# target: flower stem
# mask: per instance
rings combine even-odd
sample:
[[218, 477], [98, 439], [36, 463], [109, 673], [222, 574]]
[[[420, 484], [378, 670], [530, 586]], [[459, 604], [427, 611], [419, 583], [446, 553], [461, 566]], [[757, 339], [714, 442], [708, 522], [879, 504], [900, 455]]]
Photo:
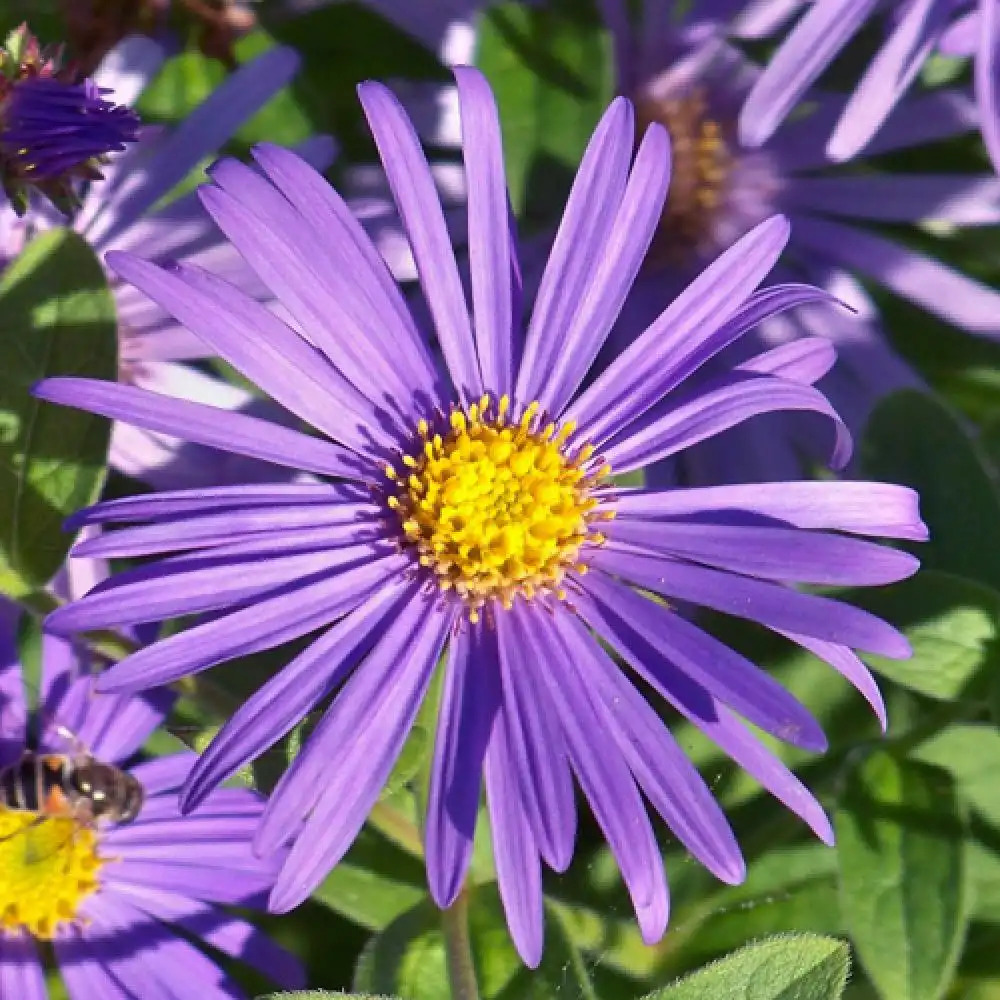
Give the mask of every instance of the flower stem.
[[472, 953], [468, 919], [468, 899], [467, 892], [464, 888], [450, 907], [442, 912], [442, 923], [452, 1000], [479, 1000], [480, 996], [476, 979]]

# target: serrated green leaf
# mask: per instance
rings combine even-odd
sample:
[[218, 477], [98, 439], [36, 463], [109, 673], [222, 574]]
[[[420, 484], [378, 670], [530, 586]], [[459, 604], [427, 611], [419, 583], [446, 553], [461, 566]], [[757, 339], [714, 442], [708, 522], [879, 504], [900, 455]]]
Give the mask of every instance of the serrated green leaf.
[[117, 373], [117, 327], [115, 307], [103, 269], [88, 244], [71, 230], [53, 229], [35, 238], [0, 277], [0, 591], [22, 597], [45, 585], [62, 564], [72, 540], [62, 527], [66, 515], [96, 500], [104, 480], [110, 426], [105, 419], [38, 401], [29, 392], [38, 379], [62, 374], [114, 379]]
[[881, 751], [868, 758], [849, 778], [847, 789], [835, 815], [842, 909], [860, 960], [885, 1000], [937, 1000], [948, 986], [964, 941], [969, 909], [964, 819], [951, 777], [946, 772], [918, 762], [900, 761]]
[[814, 935], [787, 935], [772, 938], [752, 944], [673, 984], [648, 995], [645, 1000], [801, 1000], [836, 1000], [842, 995], [849, 970], [849, 951], [844, 943], [833, 938]]
[[901, 685], [938, 700], [952, 700], [966, 693], [978, 682], [985, 688], [1000, 662], [1000, 593], [987, 586], [946, 573], [926, 570], [912, 578], [890, 587], [850, 592], [847, 599], [890, 622], [904, 633], [913, 647], [913, 657], [906, 660], [892, 660], [864, 653], [864, 660], [880, 673]]
[[558, 0], [534, 7], [515, 2], [498, 3], [481, 16], [477, 38], [476, 63], [490, 80], [500, 112], [507, 180], [515, 213], [536, 224], [546, 224], [560, 211], [576, 169], [594, 127], [614, 95], [615, 79], [611, 38], [591, 0]]
[[950, 409], [929, 394], [905, 390], [886, 399], [876, 408], [865, 430], [860, 450], [863, 473], [868, 478], [911, 486], [919, 492], [922, 515], [930, 530], [930, 541], [918, 547], [923, 567], [946, 571], [1000, 588], [1000, 495], [991, 480], [983, 456]]

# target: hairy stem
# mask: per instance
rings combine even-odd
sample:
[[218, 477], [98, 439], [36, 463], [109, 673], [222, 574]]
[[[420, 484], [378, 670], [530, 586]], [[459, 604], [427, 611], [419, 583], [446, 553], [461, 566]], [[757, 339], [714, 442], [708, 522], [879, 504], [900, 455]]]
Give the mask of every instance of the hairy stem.
[[452, 905], [442, 912], [442, 925], [446, 952], [448, 972], [452, 1000], [479, 1000], [479, 992], [474, 968], [468, 919], [468, 897], [467, 892], [464, 888]]

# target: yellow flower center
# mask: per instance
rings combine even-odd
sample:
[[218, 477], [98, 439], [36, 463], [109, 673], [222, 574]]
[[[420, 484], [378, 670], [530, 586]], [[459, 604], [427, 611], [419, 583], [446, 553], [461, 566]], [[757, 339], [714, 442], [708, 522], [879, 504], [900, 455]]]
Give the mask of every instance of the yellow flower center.
[[659, 99], [641, 95], [636, 102], [640, 138], [650, 123], [657, 122], [663, 125], [670, 136], [672, 161], [670, 186], [660, 225], [648, 255], [654, 263], [676, 263], [692, 252], [703, 251], [711, 246], [713, 220], [723, 201], [732, 163], [732, 156], [721, 124], [707, 115], [707, 106], [703, 93], [696, 89], [680, 97]]
[[98, 874], [103, 863], [97, 852], [97, 836], [94, 830], [81, 825], [71, 818], [50, 818], [38, 821], [37, 814], [0, 809], [0, 928], [11, 932], [24, 930], [37, 939], [50, 940], [61, 924], [77, 920], [81, 903], [99, 887]]
[[478, 609], [493, 598], [509, 609], [516, 594], [529, 599], [542, 592], [564, 597], [560, 584], [568, 568], [585, 569], [576, 559], [583, 544], [602, 544], [604, 535], [591, 530], [591, 522], [612, 518], [613, 511], [600, 511], [591, 491], [611, 470], [606, 464], [591, 470], [594, 449], [590, 444], [566, 448], [575, 425], [541, 424], [538, 402], [531, 403], [518, 421], [508, 419], [509, 398], [503, 395], [495, 405], [487, 395], [464, 411], [452, 411], [444, 434], [434, 433], [424, 420], [417, 425], [422, 444], [417, 454], [403, 456], [398, 467], [388, 466], [385, 472], [398, 491], [387, 500], [400, 519], [405, 538], [418, 549], [420, 564], [433, 570], [442, 589], [454, 589], [467, 603], [471, 621], [479, 620]]

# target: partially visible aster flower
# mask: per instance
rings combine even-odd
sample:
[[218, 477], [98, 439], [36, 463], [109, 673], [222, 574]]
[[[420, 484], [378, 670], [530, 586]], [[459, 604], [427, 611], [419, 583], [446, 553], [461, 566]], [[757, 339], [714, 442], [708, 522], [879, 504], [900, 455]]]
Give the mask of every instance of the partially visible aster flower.
[[[292, 50], [276, 46], [231, 74], [202, 104], [172, 130], [146, 127], [133, 147], [110, 166], [104, 179], [90, 184], [69, 224], [87, 241], [102, 261], [107, 250], [140, 248], [153, 259], [175, 259], [212, 265], [253, 296], [270, 300], [269, 294], [211, 223], [192, 191], [161, 208], [157, 204], [206, 157], [215, 153], [254, 114], [294, 77], [300, 61]], [[250, 393], [203, 373], [185, 362], [212, 355], [211, 349], [109, 272], [119, 323], [120, 378], [125, 382], [233, 409], [259, 412], [261, 404]], [[273, 475], [273, 469], [182, 443], [174, 439], [118, 424], [112, 432], [110, 462], [116, 469], [160, 488], [200, 485]], [[146, 38], [131, 37], [111, 52], [94, 74], [97, 84], [113, 91], [121, 104], [132, 105], [159, 69], [165, 56], [161, 46]], [[36, 204], [21, 219], [9, 208], [0, 206], [0, 268], [9, 263], [36, 232], [67, 222]], [[307, 141], [300, 149], [318, 167], [326, 167], [335, 156], [332, 140], [322, 135]]]
[[800, 748], [823, 750], [826, 738], [810, 713], [758, 667], [672, 610], [681, 601], [760, 622], [827, 661], [861, 691], [885, 723], [877, 686], [853, 649], [905, 658], [909, 645], [894, 628], [863, 611], [793, 585], [876, 585], [908, 577], [918, 566], [912, 555], [853, 536], [925, 537], [913, 491], [873, 482], [808, 482], [670, 490], [618, 489], [607, 476], [640, 468], [761, 413], [794, 409], [828, 417], [836, 465], [847, 460], [851, 439], [823, 396], [798, 376], [802, 368], [829, 361], [831, 346], [819, 338], [770, 351], [693, 389], [688, 377], [772, 312], [825, 296], [800, 284], [755, 292], [784, 249], [789, 225], [781, 216], [765, 220], [709, 266], [614, 363], [589, 382], [588, 373], [646, 256], [663, 208], [671, 159], [666, 131], [651, 124], [632, 163], [634, 109], [621, 97], [605, 113], [585, 154], [525, 330], [516, 244], [509, 216], [497, 111], [487, 83], [475, 69], [458, 68], [458, 84], [469, 195], [470, 309], [418, 137], [396, 99], [379, 83], [362, 84], [360, 96], [409, 237], [443, 361], [441, 370], [379, 255], [337, 193], [294, 154], [265, 144], [253, 153], [261, 171], [223, 160], [199, 195], [207, 209], [299, 325], [295, 330], [223, 280], [190, 265], [159, 266], [128, 254], [112, 253], [110, 264], [319, 433], [315, 436], [126, 386], [83, 379], [46, 380], [35, 389], [40, 397], [334, 479], [332, 483], [233, 486], [114, 500], [80, 513], [75, 524], [130, 525], [78, 546], [78, 556], [144, 556], [143, 567], [120, 573], [47, 620], [60, 633], [208, 613], [201, 623], [125, 658], [99, 678], [104, 692], [139, 691], [314, 632], [318, 637], [235, 713], [200, 759], [182, 795], [188, 809], [335, 691], [332, 705], [273, 794], [254, 845], [266, 855], [294, 841], [269, 905], [281, 912], [304, 900], [352, 843], [392, 769], [443, 652], [447, 660], [425, 826], [430, 892], [441, 907], [456, 899], [469, 864], [481, 782], [485, 782], [501, 896], [516, 945], [527, 964], [538, 964], [542, 947], [541, 861], [561, 872], [571, 861], [576, 833], [575, 776], [618, 862], [646, 941], [657, 941], [668, 923], [668, 886], [642, 794], [695, 856], [723, 881], [740, 882], [745, 865], [724, 814], [632, 678], [641, 677], [677, 712], [692, 720], [827, 842], [833, 831], [818, 802], [738, 718]]
[[[85, 826], [67, 817], [34, 822], [34, 813], [0, 810], [0, 987], [11, 1000], [44, 1000], [47, 995], [40, 946], [50, 947], [72, 1000], [143, 1000], [169, 996], [178, 1000], [204, 1000], [242, 997], [241, 991], [198, 945], [202, 944], [253, 967], [285, 989], [303, 986], [303, 972], [297, 961], [248, 922], [227, 912], [225, 906], [257, 906], [273, 883], [281, 858], [260, 859], [250, 850], [253, 833], [263, 811], [263, 801], [247, 788], [215, 790], [195, 818], [181, 815], [175, 793], [190, 771], [195, 755], [184, 753], [129, 764], [164, 716], [170, 700], [162, 691], [143, 698], [94, 694], [90, 677], [71, 643], [45, 635], [37, 723], [42, 735], [33, 748], [49, 753], [73, 755], [81, 751], [59, 732], [65, 726], [98, 761], [123, 767], [144, 787], [144, 802], [136, 818], [129, 824]], [[15, 613], [11, 603], [0, 600], [0, 769], [17, 761], [25, 747], [29, 716], [20, 667], [13, 658]]]
[[[892, 348], [881, 327], [876, 307], [854, 275], [869, 279], [961, 328], [991, 339], [1000, 338], [1000, 293], [875, 231], [878, 224], [941, 221], [967, 227], [1000, 222], [1000, 181], [991, 175], [885, 173], [866, 164], [832, 165], [823, 154], [822, 143], [844, 102], [828, 95], [805, 94], [801, 115], [785, 123], [759, 150], [743, 145], [736, 130], [740, 109], [762, 71], [727, 41], [727, 36], [746, 30], [746, 6], [762, 16], [759, 5], [730, 3], [728, 18], [710, 18], [711, 5], [682, 5], [673, 0], [645, 0], [639, 22], [629, 19], [626, 0], [603, 0], [603, 11], [616, 41], [620, 91], [634, 99], [641, 120], [661, 122], [671, 135], [673, 177], [666, 207], [643, 272], [616, 335], [616, 345], [639, 333], [699, 268], [768, 215], [780, 211], [792, 220], [792, 237], [773, 276], [780, 281], [804, 280], [823, 287], [853, 308], [854, 312], [813, 307], [766, 319], [755, 334], [759, 345], [775, 346], [819, 333], [837, 344], [838, 364], [829, 374], [820, 366], [801, 369], [800, 375], [812, 381], [825, 377], [824, 388], [852, 430], [860, 429], [878, 398], [900, 388], [923, 384]], [[817, 448], [785, 418], [769, 418], [743, 427], [719, 454], [732, 478], [783, 478], [801, 465], [803, 454], [815, 458]], [[966, 130], [975, 114], [966, 98], [949, 90], [902, 100], [868, 151], [873, 154], [916, 146]], [[694, 475], [697, 481], [713, 481], [719, 463], [712, 460]], [[720, 448], [721, 439], [699, 450], [699, 459]], [[746, 359], [730, 352], [726, 361]], [[737, 351], [751, 348], [750, 338]]]
[[105, 99], [108, 89], [99, 87], [92, 79], [79, 79], [72, 69], [59, 67], [59, 55], [42, 50], [25, 25], [11, 33], [0, 53], [0, 183], [17, 214], [26, 212], [31, 189], [43, 194], [65, 214], [77, 204], [77, 187], [82, 180], [101, 179], [100, 168], [109, 153], [124, 150], [126, 142], [135, 141], [140, 120], [131, 110]]
[[[827, 154], [834, 160], [847, 160], [869, 146], [913, 83], [927, 59], [935, 53], [974, 58], [974, 85], [978, 114], [969, 124], [978, 124], [995, 169], [1000, 173], [1000, 100], [997, 93], [1000, 76], [1000, 12], [996, 0], [913, 0], [907, 3], [880, 4], [877, 0], [815, 0], [779, 47], [749, 95], [740, 115], [740, 137], [754, 147], [766, 141], [814, 82], [867, 22], [884, 16], [887, 30], [885, 40], [861, 77], [849, 101], [829, 124], [834, 126], [827, 143]], [[801, 3], [771, 0], [763, 6], [790, 12]]]

